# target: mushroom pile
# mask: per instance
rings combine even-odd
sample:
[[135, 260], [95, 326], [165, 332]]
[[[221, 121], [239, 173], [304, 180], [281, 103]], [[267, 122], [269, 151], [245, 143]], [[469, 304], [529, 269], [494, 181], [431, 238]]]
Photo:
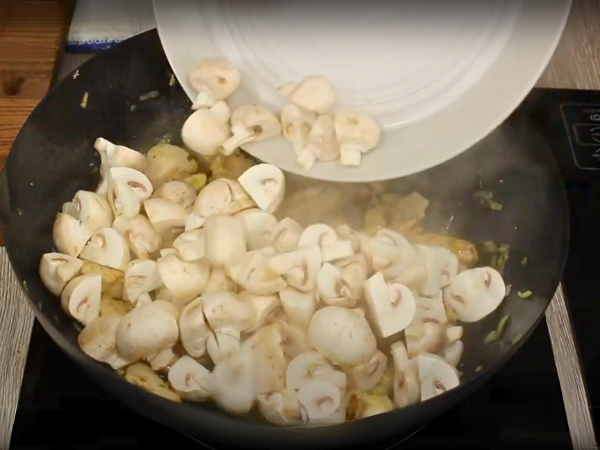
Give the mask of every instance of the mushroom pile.
[[[197, 156], [176, 145], [159, 144], [145, 154], [99, 137], [94, 145], [101, 158], [101, 181], [95, 191], [78, 191], [57, 216], [53, 228], [55, 250], [42, 256], [39, 268], [42, 283], [60, 300], [63, 310], [83, 327], [77, 341], [86, 355], [119, 371], [127, 381], [172, 401], [213, 401], [231, 413], [243, 414], [258, 409], [267, 421], [278, 425], [318, 426], [365, 418], [427, 400], [460, 385], [458, 367], [463, 351], [463, 323], [477, 322], [492, 313], [502, 302], [507, 291], [502, 277], [494, 268], [465, 266], [458, 253], [441, 246], [425, 244], [384, 227], [360, 231], [347, 224], [333, 226], [326, 223], [303, 224], [280, 213], [286, 210], [286, 178], [281, 170], [270, 164], [248, 165], [233, 178], [202, 174]], [[219, 103], [240, 80], [225, 63], [197, 78], [199, 92], [192, 118], [200, 113], [213, 118], [214, 129], [189, 119], [181, 132], [187, 145], [191, 135], [197, 147], [214, 148], [213, 132], [226, 122]], [[324, 111], [327, 96], [320, 87], [318, 99], [299, 95], [309, 88], [300, 86], [291, 91], [315, 110]], [[256, 138], [256, 123], [245, 117], [229, 148], [239, 145], [241, 136]], [[238, 157], [212, 154], [212, 160]], [[210, 75], [225, 81], [212, 85]]]
[[337, 161], [346, 166], [360, 166], [363, 154], [377, 147], [381, 138], [381, 128], [373, 118], [362, 112], [341, 108], [334, 108], [336, 94], [327, 79], [322, 76], [309, 76], [298, 82], [289, 82], [275, 89], [290, 102], [277, 115], [260, 105], [242, 105], [231, 111], [225, 101], [238, 89], [241, 83], [241, 76], [238, 70], [227, 61], [214, 59], [204, 59], [190, 69], [189, 79], [191, 86], [198, 92], [192, 106], [195, 111], [185, 123], [182, 132], [183, 142], [191, 151], [201, 156], [230, 155], [239, 147], [245, 144], [262, 141], [281, 135], [290, 143], [296, 158], [296, 163], [302, 170], [308, 170], [318, 161], [326, 162]]

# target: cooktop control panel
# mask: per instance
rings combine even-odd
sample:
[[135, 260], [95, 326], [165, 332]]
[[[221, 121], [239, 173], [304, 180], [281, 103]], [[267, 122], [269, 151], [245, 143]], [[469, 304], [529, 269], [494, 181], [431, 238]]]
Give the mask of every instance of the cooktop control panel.
[[560, 106], [562, 118], [564, 123], [569, 140], [570, 148], [576, 166], [581, 169], [586, 170], [600, 170], [600, 103], [595, 104], [589, 103], [562, 103]]

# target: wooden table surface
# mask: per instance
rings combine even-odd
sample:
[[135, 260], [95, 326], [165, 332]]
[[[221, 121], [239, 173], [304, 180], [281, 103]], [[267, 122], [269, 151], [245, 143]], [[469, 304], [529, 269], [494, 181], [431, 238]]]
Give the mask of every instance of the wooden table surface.
[[[0, 169], [6, 159], [13, 139], [30, 112], [47, 90], [52, 80], [56, 60], [61, 50], [66, 28], [70, 20], [71, 2], [59, 0], [0, 0]], [[4, 250], [0, 247], [0, 450], [8, 448], [28, 347], [33, 317], [12, 273]], [[550, 64], [538, 83], [539, 87], [571, 88], [600, 90], [600, 0], [574, 0], [573, 8], [561, 42]], [[591, 441], [574, 437], [575, 448], [584, 448]], [[584, 423], [580, 430], [572, 430], [572, 435], [585, 431], [590, 424]], [[560, 309], [554, 302], [550, 312]]]

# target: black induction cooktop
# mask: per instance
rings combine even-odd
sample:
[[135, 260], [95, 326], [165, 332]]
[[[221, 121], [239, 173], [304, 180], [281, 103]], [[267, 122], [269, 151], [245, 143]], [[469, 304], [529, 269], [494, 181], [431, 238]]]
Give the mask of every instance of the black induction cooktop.
[[[600, 340], [596, 334], [600, 316], [600, 277], [596, 272], [600, 246], [595, 234], [600, 228], [600, 92], [537, 89], [533, 91], [515, 113], [524, 117], [547, 136], [551, 148], [539, 151], [553, 151], [563, 173], [571, 207], [572, 244], [564, 278], [564, 283], [585, 373], [594, 415], [600, 414]], [[182, 434], [134, 413], [98, 387], [61, 352], [36, 321], [34, 327], [11, 442], [11, 449], [58, 448], [147, 448], [168, 443], [170, 448], [210, 448]], [[383, 444], [377, 448], [432, 448], [449, 447], [503, 449], [524, 448], [568, 449], [572, 447], [563, 399], [546, 322], [544, 320], [515, 357], [472, 396], [452, 410], [443, 414], [410, 437], [398, 436], [397, 441]]]

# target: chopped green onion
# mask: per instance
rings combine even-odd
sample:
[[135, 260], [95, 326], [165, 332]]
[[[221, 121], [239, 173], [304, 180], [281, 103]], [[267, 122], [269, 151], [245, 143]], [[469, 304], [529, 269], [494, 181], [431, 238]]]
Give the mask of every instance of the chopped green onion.
[[523, 337], [520, 333], [513, 337], [513, 340], [512, 338], [511, 342], [513, 345], [519, 342], [522, 338]]
[[481, 366], [477, 366], [475, 370], [476, 373], [481, 372], [481, 371], [483, 368], [483, 366], [479, 365]]
[[507, 322], [510, 317], [509, 315], [505, 315], [499, 321], [496, 329], [488, 334], [484, 339], [484, 344], [489, 344], [497, 340], [501, 337], [504, 332]]
[[23, 287], [26, 293], [29, 294], [29, 292], [28, 285], [26, 280], [23, 280]]
[[93, 167], [91, 171], [91, 173], [95, 174], [96, 173], [100, 172], [99, 171], [98, 167]]
[[527, 291], [523, 292], [519, 291], [518, 294], [518, 296], [522, 299], [526, 299], [530, 298], [533, 294], [531, 291]]
[[523, 266], [527, 265], [528, 261], [528, 257], [526, 256], [521, 259], [521, 265]]
[[89, 92], [85, 91], [87, 92], [85, 92], [80, 105], [82, 109], [83, 108], [87, 108], [89, 97]]
[[158, 98], [160, 95], [159, 91], [155, 90], [154, 90], [140, 96], [139, 99], [139, 100], [143, 102], [144, 101], [156, 98]]
[[490, 191], [480, 190], [478, 190], [474, 192], [473, 196], [475, 199], [482, 200], [492, 200], [493, 198], [493, 193]]
[[503, 207], [504, 206], [500, 203], [493, 201], [491, 201], [488, 203], [491, 210], [496, 211], [501, 211]]
[[484, 338], [484, 344], [486, 345], [491, 343], [497, 340], [498, 339], [498, 335], [496, 330], [495, 330], [491, 332]]

